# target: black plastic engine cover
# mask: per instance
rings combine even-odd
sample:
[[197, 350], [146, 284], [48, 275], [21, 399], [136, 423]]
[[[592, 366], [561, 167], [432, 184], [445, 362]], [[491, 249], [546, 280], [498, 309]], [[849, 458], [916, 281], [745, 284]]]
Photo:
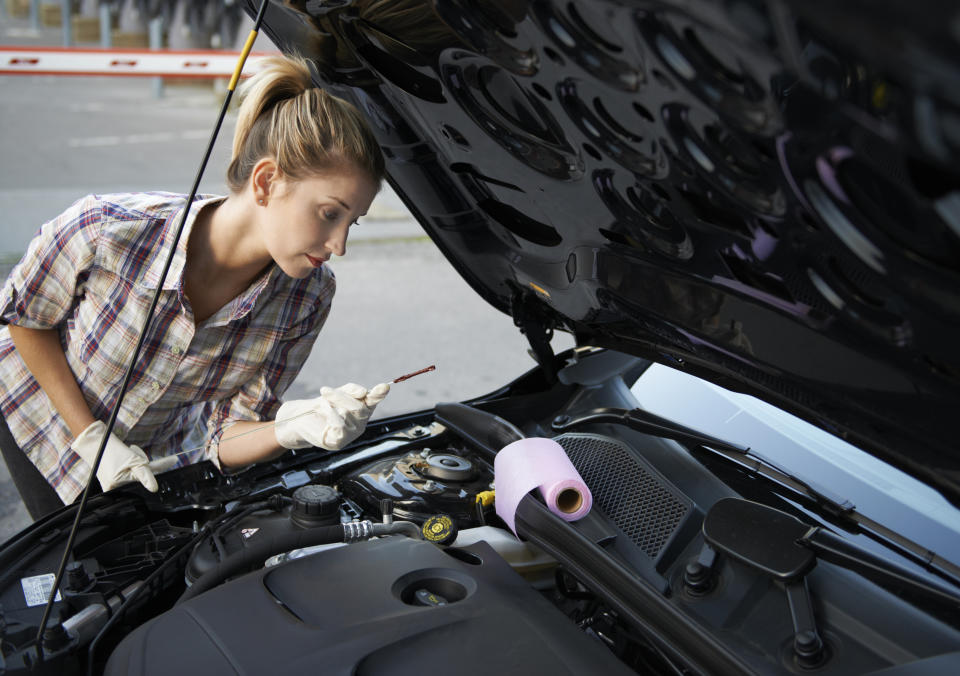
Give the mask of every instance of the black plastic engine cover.
[[[484, 676], [495, 673], [551, 674], [632, 673], [598, 642], [581, 632], [570, 620], [537, 593], [484, 542], [454, 552], [459, 559], [428, 543], [393, 537], [335, 549], [242, 577], [178, 606], [142, 626], [123, 640], [110, 658], [105, 675], [138, 675], [258, 673], [393, 674], [451, 673]], [[448, 601], [447, 605], [415, 605], [419, 588]]]

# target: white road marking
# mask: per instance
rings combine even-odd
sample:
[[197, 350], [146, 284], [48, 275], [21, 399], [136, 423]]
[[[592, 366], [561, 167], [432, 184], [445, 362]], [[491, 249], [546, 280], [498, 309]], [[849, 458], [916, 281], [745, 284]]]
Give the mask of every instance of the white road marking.
[[68, 111], [73, 112], [102, 112], [107, 110], [107, 107], [105, 103], [93, 102], [87, 103], [72, 103], [67, 106]]
[[158, 132], [135, 134], [120, 136], [116, 135], [92, 137], [75, 138], [67, 140], [67, 145], [72, 148], [112, 146], [157, 143], [165, 143], [178, 140], [194, 140], [209, 137], [210, 130], [186, 130], [179, 132]]

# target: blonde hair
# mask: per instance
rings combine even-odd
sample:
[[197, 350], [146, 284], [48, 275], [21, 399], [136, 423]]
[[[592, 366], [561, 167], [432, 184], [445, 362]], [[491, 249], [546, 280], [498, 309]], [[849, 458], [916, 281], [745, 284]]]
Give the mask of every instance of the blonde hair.
[[264, 157], [273, 158], [286, 178], [297, 180], [351, 163], [367, 174], [379, 186], [384, 174], [384, 162], [379, 145], [371, 129], [353, 105], [314, 86], [307, 61], [301, 57], [271, 56], [259, 61], [259, 70], [242, 85], [239, 93], [242, 97], [233, 142], [232, 158], [227, 171], [227, 184], [237, 194], [244, 189], [256, 163]]

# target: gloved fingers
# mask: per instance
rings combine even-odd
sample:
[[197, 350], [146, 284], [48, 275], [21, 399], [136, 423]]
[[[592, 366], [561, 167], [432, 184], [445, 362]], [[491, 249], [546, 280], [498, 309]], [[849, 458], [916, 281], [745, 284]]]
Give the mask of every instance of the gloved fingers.
[[390, 383], [380, 383], [369, 390], [369, 391], [364, 400], [368, 407], [373, 408], [383, 400], [390, 391]]
[[170, 455], [151, 460], [148, 464], [148, 468], [155, 474], [163, 473], [175, 467], [178, 461], [178, 457], [175, 455]]
[[368, 392], [367, 388], [355, 383], [348, 383], [340, 387], [336, 388], [336, 390], [345, 394], [357, 400], [362, 401], [367, 396]]
[[130, 470], [133, 478], [140, 482], [147, 490], [154, 493], [158, 491], [158, 484], [151, 470], [145, 465], [138, 465]]
[[322, 444], [319, 444], [320, 447], [329, 450], [340, 450], [345, 444], [345, 438], [346, 438], [343, 427], [337, 427], [333, 428], [328, 428], [324, 430]]
[[330, 404], [343, 418], [362, 409], [364, 405], [363, 399], [357, 399], [339, 390], [332, 390], [322, 395], [323, 400]]

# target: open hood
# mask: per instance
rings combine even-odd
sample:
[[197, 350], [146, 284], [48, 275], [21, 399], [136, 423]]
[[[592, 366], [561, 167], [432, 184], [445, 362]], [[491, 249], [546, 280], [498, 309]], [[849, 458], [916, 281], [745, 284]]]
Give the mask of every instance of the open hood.
[[458, 271], [489, 303], [514, 316], [551, 368], [543, 337], [554, 327], [572, 331], [579, 342], [646, 356], [790, 410], [916, 476], [960, 505], [960, 445], [953, 417], [960, 411], [960, 39], [959, 18], [950, 3], [789, 1], [555, 2], [441, 0], [275, 1], [266, 14], [265, 30], [284, 51], [296, 51], [316, 61], [318, 84], [353, 102], [367, 115], [381, 141], [392, 186]]

